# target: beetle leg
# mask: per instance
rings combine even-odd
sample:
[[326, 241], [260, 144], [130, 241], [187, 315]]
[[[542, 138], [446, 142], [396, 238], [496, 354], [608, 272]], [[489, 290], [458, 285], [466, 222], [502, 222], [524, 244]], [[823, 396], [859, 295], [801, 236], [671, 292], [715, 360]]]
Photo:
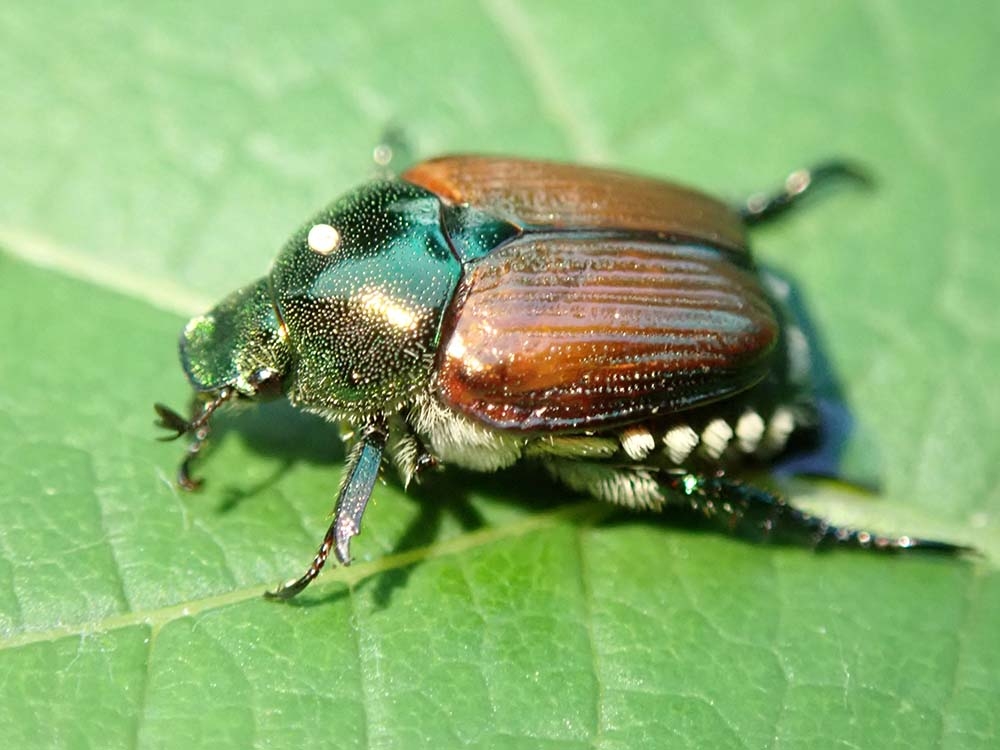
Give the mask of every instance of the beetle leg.
[[411, 433], [405, 435], [398, 440], [392, 450], [392, 456], [405, 490], [415, 480], [419, 484], [425, 474], [441, 465], [439, 459], [429, 451], [417, 435]]
[[424, 475], [437, 468], [440, 464], [438, 457], [429, 451], [420, 436], [415, 433], [410, 433], [414, 443], [414, 451], [412, 459], [412, 464], [407, 477], [407, 485], [410, 479], [414, 479], [419, 483]]
[[437, 468], [440, 464], [440, 460], [426, 449], [419, 453], [416, 459], [415, 470], [415, 477], [419, 482], [422, 476], [427, 472]]
[[236, 393], [231, 387], [221, 388], [215, 398], [203, 405], [200, 412], [189, 421], [173, 410], [160, 403], [153, 404], [160, 419], [156, 425], [175, 433], [158, 439], [162, 440], [174, 440], [188, 433], [194, 438], [189, 445], [185, 457], [178, 469], [177, 482], [183, 489], [191, 491], [200, 488], [202, 481], [191, 476], [191, 467], [209, 436], [210, 428], [210, 420], [215, 411]]
[[386, 444], [387, 430], [384, 420], [378, 420], [362, 428], [360, 439], [349, 455], [344, 480], [338, 494], [333, 520], [312, 562], [306, 572], [298, 579], [284, 583], [276, 591], [265, 594], [269, 598], [289, 599], [301, 592], [317, 577], [332, 551], [342, 565], [350, 564], [350, 540], [359, 533], [363, 515], [379, 473], [382, 456]]
[[852, 180], [866, 187], [873, 186], [873, 180], [867, 172], [856, 164], [841, 160], [830, 160], [808, 168], [796, 170], [789, 175], [780, 189], [770, 194], [762, 193], [752, 195], [735, 209], [748, 226], [761, 223], [782, 213], [807, 195], [812, 193], [818, 185], [834, 180], [843, 179]]
[[438, 457], [429, 451], [424, 440], [409, 422], [409, 415], [405, 414], [393, 418], [390, 422], [389, 443], [387, 451], [395, 466], [405, 489], [415, 480], [419, 483], [423, 476], [440, 465]]
[[809, 544], [815, 547], [830, 547], [839, 546], [888, 551], [916, 549], [949, 553], [970, 552], [970, 548], [943, 542], [906, 536], [890, 537], [868, 531], [834, 526], [825, 520], [795, 508], [776, 495], [756, 487], [720, 476], [705, 476], [682, 474], [671, 479], [667, 485], [687, 498], [692, 508], [721, 525], [731, 533], [764, 541], [773, 540], [780, 543]]
[[376, 167], [376, 176], [381, 179], [388, 179], [399, 175], [413, 164], [412, 148], [400, 126], [390, 124], [383, 132], [378, 142], [373, 148], [372, 157]]

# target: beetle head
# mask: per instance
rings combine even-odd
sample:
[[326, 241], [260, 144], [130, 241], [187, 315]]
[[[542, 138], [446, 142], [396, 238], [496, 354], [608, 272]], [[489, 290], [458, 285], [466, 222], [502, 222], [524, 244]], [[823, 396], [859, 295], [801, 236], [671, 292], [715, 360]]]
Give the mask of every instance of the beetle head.
[[230, 295], [208, 313], [193, 318], [181, 333], [180, 348], [182, 365], [197, 395], [190, 421], [163, 404], [154, 404], [159, 420], [157, 424], [173, 433], [160, 439], [171, 440], [188, 434], [192, 439], [178, 472], [178, 483], [186, 489], [195, 489], [201, 483], [191, 476], [191, 466], [209, 435], [210, 420], [216, 409], [233, 398], [264, 399], [280, 396], [284, 391], [290, 358], [286, 332], [272, 301], [269, 281], [265, 278]]
[[244, 398], [273, 398], [282, 394], [290, 360], [287, 338], [271, 297], [269, 281], [265, 278], [230, 295], [209, 312], [191, 319], [181, 334], [180, 350], [183, 367], [193, 387], [201, 394], [218, 394], [227, 389]]

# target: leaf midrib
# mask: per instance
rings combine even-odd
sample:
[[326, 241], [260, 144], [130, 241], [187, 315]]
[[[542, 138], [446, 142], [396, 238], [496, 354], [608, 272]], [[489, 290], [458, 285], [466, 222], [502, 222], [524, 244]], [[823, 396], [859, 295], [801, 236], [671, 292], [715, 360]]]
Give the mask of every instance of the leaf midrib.
[[[398, 553], [385, 555], [373, 561], [329, 569], [317, 583], [312, 584], [306, 598], [319, 593], [325, 595], [336, 586], [346, 585], [349, 590], [370, 577], [423, 562], [454, 555], [500, 541], [555, 527], [567, 521], [575, 521], [581, 529], [600, 520], [613, 510], [612, 506], [602, 506], [590, 501], [580, 501], [554, 510], [535, 514], [513, 523], [463, 534], [450, 539]], [[133, 611], [112, 615], [89, 622], [72, 624], [44, 630], [28, 631], [0, 640], [0, 652], [33, 644], [96, 633], [104, 633], [138, 625], [150, 626], [153, 638], [161, 628], [174, 621], [263, 597], [264, 593], [275, 588], [273, 583], [236, 588], [223, 593], [157, 608]]]

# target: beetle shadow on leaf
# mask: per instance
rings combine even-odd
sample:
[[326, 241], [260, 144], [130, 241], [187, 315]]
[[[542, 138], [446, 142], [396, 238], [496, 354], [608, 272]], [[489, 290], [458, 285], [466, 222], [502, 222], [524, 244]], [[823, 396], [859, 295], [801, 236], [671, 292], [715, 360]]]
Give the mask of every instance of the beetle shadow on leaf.
[[[411, 485], [407, 492], [418, 504], [420, 511], [399, 537], [392, 551], [396, 554], [431, 546], [440, 539], [447, 517], [454, 521], [460, 533], [471, 533], [487, 527], [489, 523], [478, 506], [478, 498], [486, 497], [507, 505], [523, 506], [526, 513], [543, 511], [576, 500], [576, 494], [563, 489], [536, 467], [525, 466], [489, 475], [456, 469], [435, 473], [420, 485]], [[377, 609], [387, 608], [394, 592], [404, 586], [420, 561], [402, 567], [386, 571], [360, 585], [374, 585], [373, 602]], [[553, 491], [540, 500], [537, 493], [526, 489], [550, 486]], [[526, 475], [537, 475], [526, 481]]]
[[222, 491], [223, 498], [219, 511], [227, 513], [243, 502], [274, 486], [299, 462], [336, 467], [341, 467], [345, 459], [345, 451], [338, 427], [316, 416], [294, 409], [284, 398], [256, 405], [252, 408], [236, 409], [218, 416], [212, 441], [220, 443], [234, 433], [251, 452], [281, 461], [276, 469], [268, 476], [250, 485], [225, 487]]
[[[447, 520], [453, 521], [460, 535], [485, 529], [490, 523], [479, 508], [480, 498], [488, 498], [508, 506], [523, 506], [524, 513], [536, 513], [564, 505], [590, 500], [561, 487], [538, 467], [529, 465], [493, 474], [483, 474], [456, 469], [434, 473], [421, 484], [411, 486], [407, 491], [420, 510], [393, 544], [392, 554], [397, 555], [432, 546], [442, 538]], [[411, 575], [425, 560], [419, 559], [401, 566], [384, 570], [359, 582], [356, 591], [372, 587], [372, 604], [377, 611], [388, 608], [395, 593], [406, 585]], [[339, 591], [313, 602], [327, 602], [344, 594]], [[552, 489], [540, 497], [537, 491], [539, 487]]]
[[866, 444], [863, 450], [852, 449], [864, 436], [852, 411], [846, 401], [840, 379], [818, 329], [814, 323], [800, 289], [786, 273], [766, 265], [760, 272], [770, 293], [787, 312], [792, 323], [802, 332], [809, 348], [809, 371], [819, 419], [818, 438], [806, 445], [791, 444], [788, 451], [772, 464], [769, 471], [778, 478], [800, 476], [834, 479], [871, 493], [877, 492], [880, 480], [876, 446]]
[[[396, 541], [393, 552], [397, 554], [429, 546], [439, 539], [443, 529], [446, 514], [451, 515], [457, 522], [463, 533], [470, 533], [483, 527], [485, 522], [478, 510], [471, 504], [467, 492], [467, 486], [457, 482], [455, 476], [435, 476], [424, 484], [409, 488], [408, 494], [417, 502], [419, 511]], [[412, 572], [420, 562], [414, 563], [385, 571], [379, 575], [365, 580], [361, 585], [375, 585], [372, 597], [375, 608], [379, 610], [388, 607], [394, 592], [405, 586]]]

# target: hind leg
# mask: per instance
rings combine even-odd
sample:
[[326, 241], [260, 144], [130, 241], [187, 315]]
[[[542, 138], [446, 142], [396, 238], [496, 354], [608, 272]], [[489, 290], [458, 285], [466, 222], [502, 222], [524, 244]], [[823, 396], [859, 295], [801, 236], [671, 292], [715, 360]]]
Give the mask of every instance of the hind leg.
[[849, 547], [891, 551], [918, 549], [956, 553], [969, 550], [959, 545], [902, 535], [889, 536], [858, 529], [838, 527], [821, 518], [798, 509], [777, 495], [755, 486], [731, 479], [722, 474], [672, 473], [643, 466], [624, 466], [603, 462], [566, 459], [548, 459], [544, 463], [554, 477], [571, 488], [602, 500], [632, 508], [658, 510], [668, 503], [684, 503], [729, 534], [759, 542], [773, 542], [814, 547]]
[[832, 547], [837, 546], [891, 551], [918, 549], [955, 553], [968, 550], [958, 545], [908, 536], [887, 536], [864, 530], [836, 526], [823, 519], [796, 508], [778, 496], [760, 488], [721, 476], [701, 476], [688, 473], [671, 478], [666, 484], [672, 491], [682, 496], [691, 507], [732, 534], [760, 541], [772, 541], [816, 547]]

